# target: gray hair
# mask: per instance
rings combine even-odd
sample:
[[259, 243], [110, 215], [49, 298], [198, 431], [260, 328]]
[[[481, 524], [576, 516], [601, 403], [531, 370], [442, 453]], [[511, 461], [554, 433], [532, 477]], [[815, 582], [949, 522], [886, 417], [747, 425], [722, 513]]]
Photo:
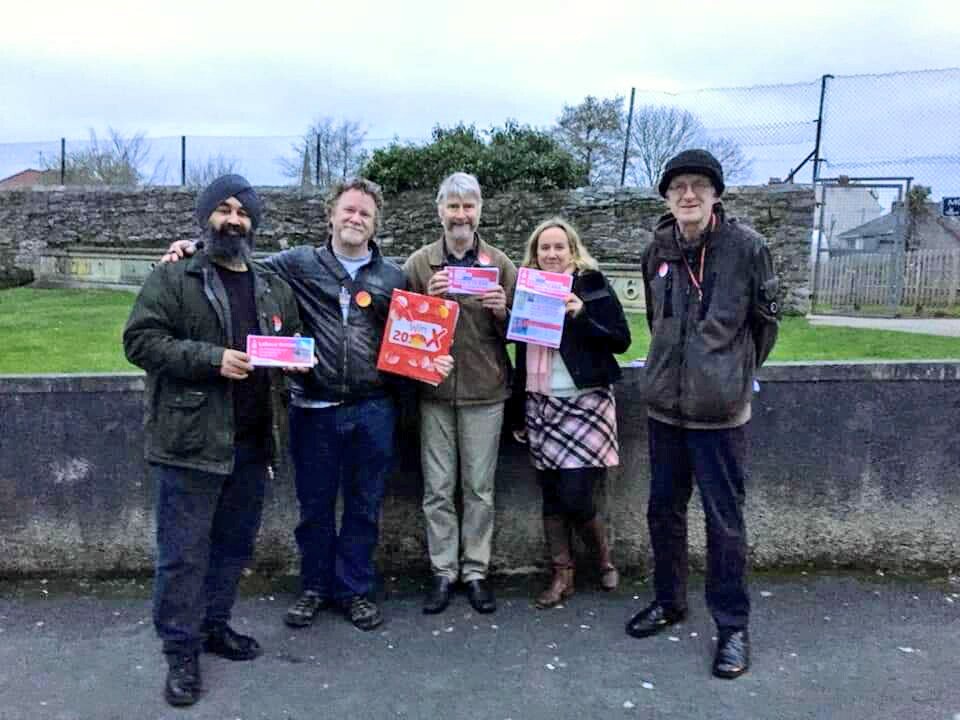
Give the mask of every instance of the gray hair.
[[480, 185], [477, 179], [474, 175], [464, 172], [456, 172], [446, 177], [441, 183], [436, 200], [438, 207], [443, 205], [449, 196], [457, 196], [461, 197], [474, 196], [477, 198], [478, 205], [482, 205], [482, 197]]

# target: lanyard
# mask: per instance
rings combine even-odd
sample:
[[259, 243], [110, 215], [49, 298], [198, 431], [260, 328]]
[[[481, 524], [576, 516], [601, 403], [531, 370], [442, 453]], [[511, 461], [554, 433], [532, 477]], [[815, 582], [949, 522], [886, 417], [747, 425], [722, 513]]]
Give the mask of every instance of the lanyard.
[[681, 255], [685, 267], [692, 283], [697, 291], [699, 300], [702, 304], [703, 298], [703, 292], [702, 288], [705, 263], [706, 242], [703, 243], [700, 255], [699, 274], [695, 275], [681, 247]]
[[[699, 268], [699, 273], [695, 275], [687, 259], [686, 254], [683, 250], [679, 237], [675, 237], [682, 259], [691, 281], [697, 291], [699, 300], [702, 304], [703, 298], [703, 289], [702, 289], [705, 266], [705, 255], [708, 238], [705, 238], [701, 248]], [[716, 214], [711, 214], [709, 229], [711, 231], [715, 229], [717, 222]]]

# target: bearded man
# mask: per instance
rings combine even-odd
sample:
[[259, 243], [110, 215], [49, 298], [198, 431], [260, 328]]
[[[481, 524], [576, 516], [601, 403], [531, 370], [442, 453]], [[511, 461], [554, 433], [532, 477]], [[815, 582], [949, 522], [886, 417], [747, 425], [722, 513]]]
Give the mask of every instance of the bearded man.
[[156, 487], [156, 557], [153, 621], [169, 665], [164, 694], [171, 706], [194, 704], [203, 688], [198, 659], [200, 649], [235, 661], [252, 660], [262, 652], [256, 639], [237, 633], [228, 626], [242, 571], [251, 558], [260, 521], [269, 466], [281, 453], [284, 384], [278, 370], [255, 369], [245, 351], [247, 335], [293, 335], [301, 330], [298, 310], [291, 288], [273, 272], [251, 263], [254, 232], [261, 221], [262, 203], [250, 184], [238, 174], [219, 177], [199, 194], [196, 216], [204, 235], [203, 249], [187, 262], [158, 265], [143, 284], [122, 335], [127, 359], [147, 372], [145, 398], [145, 453]]

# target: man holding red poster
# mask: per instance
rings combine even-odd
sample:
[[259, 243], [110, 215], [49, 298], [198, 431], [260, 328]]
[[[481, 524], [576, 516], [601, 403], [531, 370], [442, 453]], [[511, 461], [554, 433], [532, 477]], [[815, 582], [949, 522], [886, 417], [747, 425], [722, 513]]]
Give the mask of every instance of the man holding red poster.
[[445, 367], [449, 355], [460, 306], [454, 301], [398, 290], [394, 290], [378, 361], [378, 368], [383, 371], [406, 376], [436, 386], [440, 384], [445, 376], [438, 367]]
[[[447, 378], [437, 386], [420, 385], [421, 457], [424, 479], [424, 509], [430, 558], [434, 579], [423, 608], [426, 613], [440, 613], [448, 606], [453, 583], [460, 579], [465, 585], [470, 603], [477, 612], [488, 613], [496, 610], [495, 597], [487, 582], [494, 524], [494, 481], [505, 402], [509, 395], [510, 363], [505, 349], [507, 320], [517, 275], [516, 267], [505, 254], [483, 241], [477, 232], [482, 202], [480, 186], [475, 176], [460, 172], [452, 174], [441, 183], [436, 201], [443, 237], [413, 253], [404, 266], [410, 291], [457, 302], [460, 308], [456, 340], [451, 351], [456, 366]], [[454, 501], [458, 479], [462, 486], [463, 515], [461, 524]]]

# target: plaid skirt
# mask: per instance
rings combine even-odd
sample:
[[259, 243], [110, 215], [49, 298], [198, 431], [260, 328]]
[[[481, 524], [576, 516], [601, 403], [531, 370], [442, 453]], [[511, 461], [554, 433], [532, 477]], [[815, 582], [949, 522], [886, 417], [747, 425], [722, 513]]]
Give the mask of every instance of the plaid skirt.
[[556, 397], [528, 392], [525, 409], [527, 440], [533, 464], [538, 470], [592, 467], [611, 467], [619, 464], [619, 450], [617, 432], [615, 399], [611, 388], [596, 388], [572, 397]]

